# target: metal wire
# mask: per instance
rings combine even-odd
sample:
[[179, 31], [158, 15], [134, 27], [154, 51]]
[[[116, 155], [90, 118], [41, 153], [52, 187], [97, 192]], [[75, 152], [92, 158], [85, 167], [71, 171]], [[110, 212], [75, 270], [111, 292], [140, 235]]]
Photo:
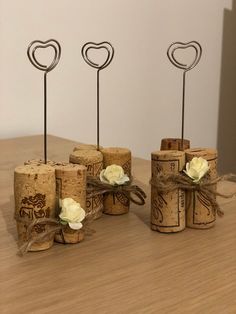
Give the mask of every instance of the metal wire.
[[[188, 43], [178, 42], [172, 43], [169, 47], [167, 51], [167, 54], [168, 58], [173, 65], [180, 69], [184, 70], [183, 73], [183, 79], [182, 100], [182, 113], [181, 132], [181, 149], [183, 150], [184, 145], [183, 144], [184, 138], [185, 106], [185, 100], [186, 80], [186, 73], [192, 69], [197, 65], [201, 58], [202, 52], [202, 48], [200, 44], [196, 41], [192, 41]], [[185, 64], [178, 61], [175, 56], [175, 51], [178, 49], [186, 49], [188, 48], [192, 48], [194, 49], [196, 54], [195, 58], [191, 64]]]
[[[99, 75], [101, 70], [105, 68], [110, 64], [113, 59], [114, 55], [114, 49], [112, 45], [108, 42], [107, 41], [99, 43], [89, 42], [88, 42], [84, 44], [81, 50], [81, 53], [84, 60], [88, 65], [96, 69], [97, 69], [97, 74], [96, 78], [97, 84], [96, 83], [97, 92], [97, 96], [96, 94], [97, 100], [97, 150], [99, 150], [100, 138], [100, 77]], [[105, 49], [107, 52], [107, 56], [104, 62], [101, 64], [96, 63], [91, 60], [88, 55], [89, 50], [93, 50], [94, 49]]]
[[[35, 40], [30, 43], [27, 50], [27, 55], [29, 59], [29, 60], [32, 64], [34, 66], [39, 70], [44, 71], [44, 163], [47, 164], [47, 74], [55, 68], [59, 61], [61, 56], [61, 47], [59, 43], [59, 42], [54, 39], [48, 39], [50, 40], [44, 41]], [[52, 63], [49, 65], [44, 65], [40, 63], [37, 59], [35, 55], [37, 49], [42, 48], [44, 49], [49, 47], [53, 48], [54, 52], [54, 57]]]

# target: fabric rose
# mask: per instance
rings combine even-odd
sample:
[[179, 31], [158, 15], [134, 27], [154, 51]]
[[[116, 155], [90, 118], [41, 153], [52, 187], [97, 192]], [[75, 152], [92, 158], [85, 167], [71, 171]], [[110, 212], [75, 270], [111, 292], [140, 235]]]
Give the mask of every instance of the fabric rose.
[[80, 204], [75, 201], [71, 198], [66, 198], [60, 201], [61, 210], [61, 212], [59, 215], [60, 218], [62, 223], [68, 223], [71, 229], [77, 230], [81, 229], [83, 225], [82, 225], [81, 221], [83, 221], [85, 217], [86, 214], [84, 210], [80, 205]]
[[105, 183], [107, 183], [113, 185], [122, 185], [129, 181], [129, 177], [125, 174], [123, 169], [121, 166], [113, 164], [114, 165], [107, 166], [106, 169], [103, 169], [100, 174], [100, 180]]
[[204, 158], [200, 157], [194, 157], [191, 161], [186, 164], [186, 170], [183, 171], [192, 179], [194, 183], [198, 183], [201, 179], [208, 171], [210, 167], [208, 163]]

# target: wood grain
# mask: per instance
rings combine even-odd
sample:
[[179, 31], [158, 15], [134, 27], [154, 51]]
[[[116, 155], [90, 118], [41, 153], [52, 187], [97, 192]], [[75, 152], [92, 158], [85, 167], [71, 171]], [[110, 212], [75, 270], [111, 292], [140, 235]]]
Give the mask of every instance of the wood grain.
[[[41, 157], [42, 137], [34, 136], [0, 141], [0, 242], [0, 265], [1, 271], [0, 296], [0, 313], [11, 314], [79, 313], [84, 314], [125, 313], [171, 313], [236, 314], [236, 199], [222, 201], [225, 218], [217, 220], [215, 228], [205, 230], [187, 229], [177, 234], [162, 234], [151, 231], [149, 226], [150, 210], [150, 196], [145, 207], [132, 206], [129, 214], [121, 216], [105, 216], [91, 225], [97, 232], [92, 236], [87, 236], [83, 242], [73, 245], [56, 244], [49, 250], [41, 252], [31, 252], [22, 258], [17, 256], [16, 227], [13, 218], [14, 209], [13, 198], [13, 168], [28, 159]], [[67, 161], [69, 154], [77, 143], [50, 136], [48, 145], [50, 159]], [[137, 183], [143, 187], [149, 195], [150, 161], [134, 158], [133, 163], [133, 173]], [[235, 184], [227, 183], [220, 186], [221, 190], [230, 191], [235, 190]]]

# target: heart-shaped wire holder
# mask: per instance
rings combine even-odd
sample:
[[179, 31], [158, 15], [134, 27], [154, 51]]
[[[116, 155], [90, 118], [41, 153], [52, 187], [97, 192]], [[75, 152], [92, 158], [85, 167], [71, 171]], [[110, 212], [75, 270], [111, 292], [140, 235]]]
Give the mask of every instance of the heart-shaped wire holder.
[[[61, 56], [61, 47], [59, 43], [59, 42], [54, 39], [50, 39], [46, 41], [35, 40], [30, 43], [27, 50], [27, 55], [29, 59], [29, 60], [32, 64], [34, 66], [39, 70], [44, 71], [44, 163], [47, 164], [47, 74], [55, 68], [59, 61]], [[38, 48], [39, 49], [43, 49], [48, 48], [51, 47], [54, 51], [54, 57], [51, 63], [52, 64], [47, 65], [41, 64], [37, 59], [35, 54]]]
[[[97, 69], [97, 77], [96, 81], [97, 91], [97, 150], [99, 150], [100, 138], [100, 77], [99, 75], [101, 70], [105, 68], [110, 64], [113, 59], [114, 55], [114, 49], [112, 45], [108, 42], [105, 41], [100, 43], [88, 42], [84, 44], [81, 50], [81, 53], [84, 60], [88, 65], [96, 69]], [[93, 62], [89, 56], [88, 55], [89, 50], [93, 50], [93, 49], [97, 50], [101, 49], [105, 49], [107, 53], [107, 54], [106, 58], [104, 62], [100, 64], [96, 62]]]
[[[183, 77], [182, 98], [182, 112], [181, 133], [181, 147], [183, 151], [184, 143], [184, 136], [185, 104], [185, 97], [186, 77], [186, 73], [191, 70], [197, 65], [201, 58], [202, 54], [202, 48], [200, 44], [196, 41], [192, 41], [187, 43], [179, 42], [175, 42], [170, 45], [167, 51], [167, 54], [168, 58], [172, 64], [178, 68], [183, 70]], [[195, 57], [191, 64], [185, 64], [180, 62], [176, 59], [175, 54], [176, 50], [181, 49], [186, 49], [189, 48], [193, 48], [195, 52]]]

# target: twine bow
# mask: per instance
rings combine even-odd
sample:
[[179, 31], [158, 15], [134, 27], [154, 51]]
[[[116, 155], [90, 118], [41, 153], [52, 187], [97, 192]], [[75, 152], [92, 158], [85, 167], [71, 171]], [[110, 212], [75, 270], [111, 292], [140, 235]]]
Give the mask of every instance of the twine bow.
[[145, 204], [146, 195], [145, 193], [139, 186], [135, 185], [131, 185], [131, 183], [122, 185], [112, 185], [101, 181], [99, 178], [90, 176], [87, 179], [88, 188], [87, 189], [88, 197], [93, 197], [97, 195], [101, 195], [107, 193], [118, 194], [120, 193], [126, 196], [129, 200], [135, 204], [140, 206]]
[[[150, 184], [155, 187], [156, 187], [159, 193], [168, 193], [173, 191], [177, 189], [181, 189], [187, 191], [200, 192], [209, 202], [212, 208], [217, 214], [218, 216], [222, 217], [224, 214], [216, 200], [216, 196], [224, 198], [232, 198], [236, 193], [228, 194], [230, 195], [220, 193], [216, 191], [215, 186], [218, 182], [223, 181], [231, 181], [236, 182], [236, 175], [232, 174], [221, 176], [211, 180], [204, 178], [198, 183], [194, 183], [190, 178], [182, 174], [159, 174], [150, 180]], [[190, 204], [186, 207], [188, 208]]]

